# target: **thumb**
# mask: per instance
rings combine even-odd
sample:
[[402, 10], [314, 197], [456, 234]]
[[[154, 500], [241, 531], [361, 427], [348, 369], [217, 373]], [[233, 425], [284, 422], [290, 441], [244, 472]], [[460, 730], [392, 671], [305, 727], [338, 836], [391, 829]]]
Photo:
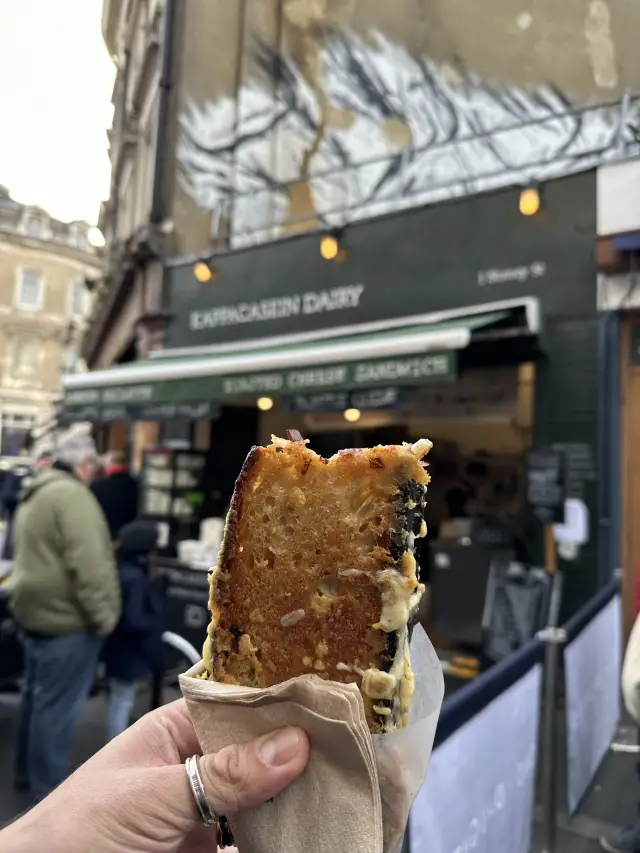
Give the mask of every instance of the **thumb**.
[[214, 754], [206, 755], [199, 759], [199, 767], [208, 802], [217, 815], [232, 815], [243, 809], [260, 804], [277, 795], [295, 779], [306, 767], [309, 756], [309, 742], [305, 732], [297, 728], [285, 728], [242, 745], [231, 745]]

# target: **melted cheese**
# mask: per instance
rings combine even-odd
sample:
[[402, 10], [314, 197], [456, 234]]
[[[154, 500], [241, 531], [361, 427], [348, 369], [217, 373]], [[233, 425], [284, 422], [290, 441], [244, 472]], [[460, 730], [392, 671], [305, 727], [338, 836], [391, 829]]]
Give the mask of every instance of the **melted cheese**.
[[398, 696], [398, 710], [402, 727], [406, 727], [409, 707], [415, 688], [415, 682], [410, 659], [408, 645], [407, 646], [403, 662], [403, 674], [400, 683], [400, 688]]
[[318, 593], [314, 593], [311, 599], [310, 607], [316, 614], [321, 615], [326, 614], [331, 608], [334, 602], [337, 600], [337, 596], [332, 596], [322, 595]]
[[414, 555], [409, 552], [405, 552], [402, 557], [401, 567], [402, 573], [412, 591], [418, 587], [417, 572], [417, 564]]
[[251, 657], [258, 651], [257, 647], [253, 646], [250, 635], [244, 633], [239, 640], [239, 651], [240, 655], [247, 657]]
[[217, 581], [220, 571], [219, 566], [217, 565], [210, 570], [208, 575], [209, 591], [209, 600], [208, 605], [211, 617], [207, 630], [207, 635], [203, 645], [202, 654], [206, 672], [211, 675], [213, 668], [213, 635], [218, 625], [219, 619], [219, 610], [215, 601], [215, 596]]
[[376, 581], [381, 593], [381, 614], [379, 622], [372, 627], [380, 629], [387, 633], [396, 631], [407, 624], [411, 611], [411, 590], [404, 576], [394, 569], [385, 569], [377, 574]]
[[413, 444], [411, 448], [412, 453], [420, 459], [429, 453], [433, 446], [432, 442], [427, 439], [420, 439]]
[[262, 672], [262, 665], [257, 656], [258, 648], [253, 645], [250, 635], [244, 633], [240, 638], [238, 645], [238, 649], [240, 656], [249, 660], [251, 665], [255, 668], [256, 673]]
[[384, 672], [376, 668], [371, 668], [364, 671], [361, 688], [363, 693], [373, 700], [393, 700], [396, 690], [397, 684], [397, 680], [392, 674]]

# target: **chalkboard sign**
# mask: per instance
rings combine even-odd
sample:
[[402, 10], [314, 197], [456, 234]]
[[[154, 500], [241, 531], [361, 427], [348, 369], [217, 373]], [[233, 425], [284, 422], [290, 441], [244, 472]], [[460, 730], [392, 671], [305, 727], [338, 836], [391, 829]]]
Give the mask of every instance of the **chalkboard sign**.
[[172, 563], [164, 564], [161, 559], [156, 566], [165, 579], [165, 629], [181, 636], [197, 649], [202, 647], [210, 617], [208, 611], [209, 588], [207, 572], [189, 568]]
[[564, 522], [564, 505], [566, 497], [566, 466], [564, 454], [552, 449], [531, 451], [528, 458], [527, 487], [527, 497], [536, 517], [545, 525]]

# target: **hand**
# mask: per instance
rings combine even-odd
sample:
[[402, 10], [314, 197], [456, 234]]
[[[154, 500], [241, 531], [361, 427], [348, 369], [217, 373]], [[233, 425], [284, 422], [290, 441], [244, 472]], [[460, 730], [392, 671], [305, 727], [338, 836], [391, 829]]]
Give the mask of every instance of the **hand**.
[[105, 638], [112, 634], [116, 627], [116, 623], [112, 622], [101, 626], [98, 626], [95, 630], [97, 637]]
[[[201, 752], [184, 702], [180, 700], [147, 715], [100, 751], [36, 807], [0, 833], [1, 853], [27, 853], [45, 849], [50, 853], [211, 853], [216, 845], [215, 829], [203, 825], [192, 795], [184, 766], [185, 757]], [[308, 761], [309, 745], [305, 733], [298, 729], [286, 728], [242, 746], [230, 746], [215, 754], [201, 757], [199, 767], [209, 803], [216, 813], [227, 816], [276, 796], [303, 771]]]

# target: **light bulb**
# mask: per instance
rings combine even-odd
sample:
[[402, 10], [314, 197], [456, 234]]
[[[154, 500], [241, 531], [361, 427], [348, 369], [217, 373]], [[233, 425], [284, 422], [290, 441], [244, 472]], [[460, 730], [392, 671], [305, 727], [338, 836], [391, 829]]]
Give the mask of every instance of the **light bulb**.
[[201, 262], [197, 262], [193, 268], [194, 275], [197, 280], [202, 283], [210, 282], [213, 276], [212, 272], [210, 268], [207, 263]]
[[260, 411], [266, 412], [271, 410], [274, 406], [274, 402], [272, 398], [268, 397], [262, 397], [257, 400], [257, 406]]
[[344, 411], [343, 416], [345, 420], [351, 423], [355, 423], [360, 420], [361, 416], [360, 410], [355, 408], [350, 408]]
[[519, 210], [523, 216], [531, 216], [536, 214], [540, 208], [540, 198], [539, 191], [534, 187], [530, 187], [523, 190], [520, 195], [519, 204]]
[[322, 237], [320, 244], [320, 252], [322, 257], [326, 260], [333, 260], [337, 258], [339, 251], [339, 244], [337, 239], [331, 235], [326, 235]]

